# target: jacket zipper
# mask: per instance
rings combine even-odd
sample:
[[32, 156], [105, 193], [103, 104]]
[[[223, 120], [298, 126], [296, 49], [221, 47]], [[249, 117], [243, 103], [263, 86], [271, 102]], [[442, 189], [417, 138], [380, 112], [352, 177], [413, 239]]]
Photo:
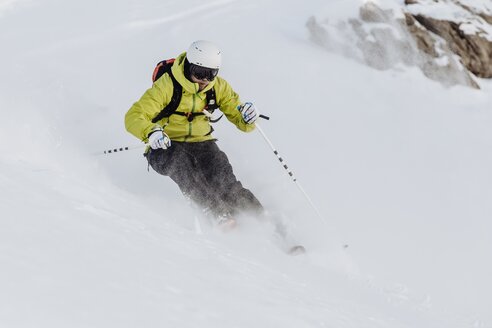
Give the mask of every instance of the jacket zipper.
[[[196, 94], [193, 94], [193, 99], [192, 108], [191, 112], [193, 113], [195, 112], [196, 102]], [[191, 137], [192, 131], [192, 123], [194, 122], [189, 122], [188, 131], [188, 136], [186, 137]]]

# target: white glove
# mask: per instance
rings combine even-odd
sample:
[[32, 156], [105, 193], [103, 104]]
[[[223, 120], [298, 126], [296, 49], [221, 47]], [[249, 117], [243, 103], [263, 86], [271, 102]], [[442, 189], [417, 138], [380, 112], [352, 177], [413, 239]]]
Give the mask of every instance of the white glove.
[[166, 149], [170, 147], [171, 145], [171, 141], [167, 134], [163, 132], [164, 131], [160, 128], [156, 128], [158, 129], [155, 129], [149, 134], [148, 141], [152, 149]]
[[258, 112], [255, 107], [251, 102], [246, 102], [238, 107], [238, 108], [242, 115], [244, 121], [248, 124], [252, 124], [257, 120], [259, 116]]

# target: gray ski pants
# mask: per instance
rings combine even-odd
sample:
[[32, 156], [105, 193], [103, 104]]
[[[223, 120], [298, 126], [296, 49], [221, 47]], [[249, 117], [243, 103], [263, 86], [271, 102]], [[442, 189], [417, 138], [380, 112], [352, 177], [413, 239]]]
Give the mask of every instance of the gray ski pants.
[[173, 141], [171, 147], [165, 150], [161, 149], [154, 150], [150, 149], [146, 156], [150, 166], [159, 174], [170, 177], [179, 187], [182, 193], [203, 209], [209, 211], [216, 216], [233, 216], [238, 213], [247, 212], [255, 215], [263, 213], [263, 207], [257, 198], [236, 179], [231, 165], [225, 153], [219, 149], [215, 140], [200, 142], [177, 142]]

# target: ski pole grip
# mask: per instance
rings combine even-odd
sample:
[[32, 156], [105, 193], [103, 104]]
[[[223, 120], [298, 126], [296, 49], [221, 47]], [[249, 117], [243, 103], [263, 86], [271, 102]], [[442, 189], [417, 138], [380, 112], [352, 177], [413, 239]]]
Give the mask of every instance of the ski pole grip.
[[262, 114], [260, 114], [259, 117], [265, 119], [265, 120], [269, 120], [271, 118]]

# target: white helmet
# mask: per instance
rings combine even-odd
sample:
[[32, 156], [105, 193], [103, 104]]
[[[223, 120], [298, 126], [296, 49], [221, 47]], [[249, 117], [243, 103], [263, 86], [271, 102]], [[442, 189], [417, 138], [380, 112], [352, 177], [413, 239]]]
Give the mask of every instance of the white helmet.
[[196, 65], [209, 68], [216, 69], [220, 69], [221, 61], [221, 51], [218, 46], [211, 42], [203, 40], [199, 40], [192, 43], [189, 48], [186, 56], [189, 62]]

